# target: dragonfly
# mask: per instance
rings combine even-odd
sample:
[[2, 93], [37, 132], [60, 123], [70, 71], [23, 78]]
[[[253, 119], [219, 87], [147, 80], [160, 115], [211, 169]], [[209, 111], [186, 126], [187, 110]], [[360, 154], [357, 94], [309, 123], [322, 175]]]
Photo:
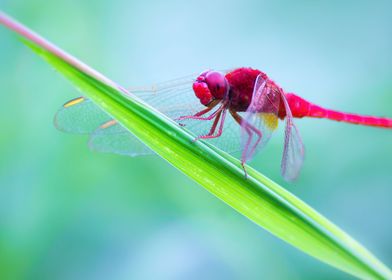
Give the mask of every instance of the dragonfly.
[[[281, 174], [286, 181], [294, 181], [298, 176], [304, 161], [305, 148], [293, 118], [322, 118], [354, 124], [392, 129], [392, 118], [368, 116], [337, 111], [325, 108], [312, 103], [293, 93], [287, 93], [281, 88], [262, 71], [247, 67], [242, 67], [231, 70], [223, 71], [207, 70], [198, 75], [193, 75], [147, 87], [134, 88], [128, 89], [140, 98], [195, 134], [195, 140], [206, 140], [217, 147], [231, 154], [241, 152], [241, 163], [246, 174], [245, 164], [254, 157], [256, 153], [264, 148], [273, 133], [278, 127], [279, 120], [285, 121], [283, 153], [281, 163]], [[55, 125], [59, 130], [70, 133], [83, 134], [90, 134], [89, 147], [93, 150], [131, 156], [149, 155], [154, 153], [118, 122], [85, 97], [79, 97], [69, 101], [62, 106], [55, 116]]]

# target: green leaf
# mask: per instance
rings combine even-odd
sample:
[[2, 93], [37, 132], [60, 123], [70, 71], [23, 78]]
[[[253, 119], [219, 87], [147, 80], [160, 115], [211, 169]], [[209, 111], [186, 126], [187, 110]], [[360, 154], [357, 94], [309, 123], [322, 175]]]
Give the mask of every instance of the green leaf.
[[45, 40], [4, 14], [0, 14], [0, 22], [21, 35], [25, 43], [74, 84], [84, 95], [88, 97], [125, 127], [160, 156], [234, 209], [273, 234], [312, 256], [339, 269], [363, 279], [392, 279], [392, 272], [356, 241], [302, 201], [274, 182], [259, 173], [248, 166], [248, 179], [244, 179], [244, 173], [238, 160], [223, 152], [201, 141], [193, 142], [194, 136], [160, 113], [102, 75]]

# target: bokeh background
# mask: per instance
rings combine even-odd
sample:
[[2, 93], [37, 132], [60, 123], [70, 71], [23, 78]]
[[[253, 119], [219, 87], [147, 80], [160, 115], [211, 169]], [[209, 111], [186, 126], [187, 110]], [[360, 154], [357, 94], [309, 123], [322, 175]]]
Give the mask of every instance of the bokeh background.
[[[20, 43], [12, 33], [0, 26], [0, 279], [353, 279], [347, 275], [315, 260], [274, 237], [233, 210], [158, 157], [132, 158], [90, 152], [86, 146], [87, 138], [64, 134], [56, 130], [52, 123], [55, 112], [65, 101], [78, 95], [73, 87], [39, 58]], [[360, 113], [392, 116], [392, 1], [386, 1], [178, 1], [154, 1], [0, 0], [0, 8], [124, 86], [143, 85], [170, 79], [211, 68], [223, 69], [239, 66], [251, 66], [264, 70], [285, 89], [325, 106]], [[281, 131], [274, 136], [265, 150], [251, 165], [282, 184], [334, 222], [367, 247], [387, 265], [392, 266], [392, 131], [312, 119], [297, 120], [307, 151], [306, 160], [301, 177], [293, 184], [285, 183], [279, 176], [279, 166], [283, 140]]]

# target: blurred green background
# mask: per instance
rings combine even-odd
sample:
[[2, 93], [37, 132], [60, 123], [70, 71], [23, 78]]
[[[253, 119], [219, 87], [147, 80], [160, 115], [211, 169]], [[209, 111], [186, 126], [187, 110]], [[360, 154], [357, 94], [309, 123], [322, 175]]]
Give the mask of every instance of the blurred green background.
[[[65, 101], [79, 95], [74, 88], [39, 58], [20, 43], [12, 33], [0, 27], [0, 279], [353, 279], [347, 275], [315, 260], [274, 237], [225, 205], [158, 157], [133, 158], [90, 152], [86, 146], [87, 138], [64, 134], [56, 130], [52, 125], [54, 113]], [[0, 0], [0, 8], [124, 86], [143, 85], [170, 79], [211, 68], [223, 69], [240, 66], [251, 66], [263, 70], [287, 91], [292, 91], [323, 106], [360, 113], [392, 116], [392, 2], [388, 1], [265, 1], [152, 1]], [[392, 267], [392, 135], [391, 131], [312, 119], [296, 121], [308, 151], [301, 178], [293, 184], [285, 183], [278, 174], [283, 141], [282, 132], [277, 133], [265, 150], [252, 163], [257, 169], [282, 184], [334, 222], [363, 244], [386, 264]]]

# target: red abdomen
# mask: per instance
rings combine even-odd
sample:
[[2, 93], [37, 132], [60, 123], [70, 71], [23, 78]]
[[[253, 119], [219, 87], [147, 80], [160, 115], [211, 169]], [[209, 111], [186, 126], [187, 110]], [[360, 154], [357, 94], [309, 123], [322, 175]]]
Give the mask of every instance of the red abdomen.
[[359, 115], [358, 114], [346, 113], [328, 109], [319, 106], [307, 101], [304, 99], [294, 94], [289, 93], [285, 95], [289, 104], [293, 117], [300, 118], [307, 117], [320, 118], [324, 118], [332, 120], [355, 124], [370, 126], [389, 128], [392, 128], [392, 119], [390, 118], [379, 117]]
[[[392, 119], [382, 117], [366, 116], [355, 114], [341, 112], [324, 108], [307, 101], [297, 95], [290, 93], [285, 94], [293, 117], [300, 118], [306, 117], [323, 118], [355, 124], [388, 128], [392, 128]], [[240, 112], [246, 111], [251, 102], [255, 83], [257, 76], [261, 74], [265, 79], [269, 81], [271, 87], [277, 87], [274, 82], [268, 79], [266, 74], [256, 69], [248, 68], [238, 68], [226, 74], [225, 76], [230, 87], [229, 91], [230, 109]], [[286, 117], [286, 113], [282, 99], [279, 106], [279, 118], [283, 119]]]

